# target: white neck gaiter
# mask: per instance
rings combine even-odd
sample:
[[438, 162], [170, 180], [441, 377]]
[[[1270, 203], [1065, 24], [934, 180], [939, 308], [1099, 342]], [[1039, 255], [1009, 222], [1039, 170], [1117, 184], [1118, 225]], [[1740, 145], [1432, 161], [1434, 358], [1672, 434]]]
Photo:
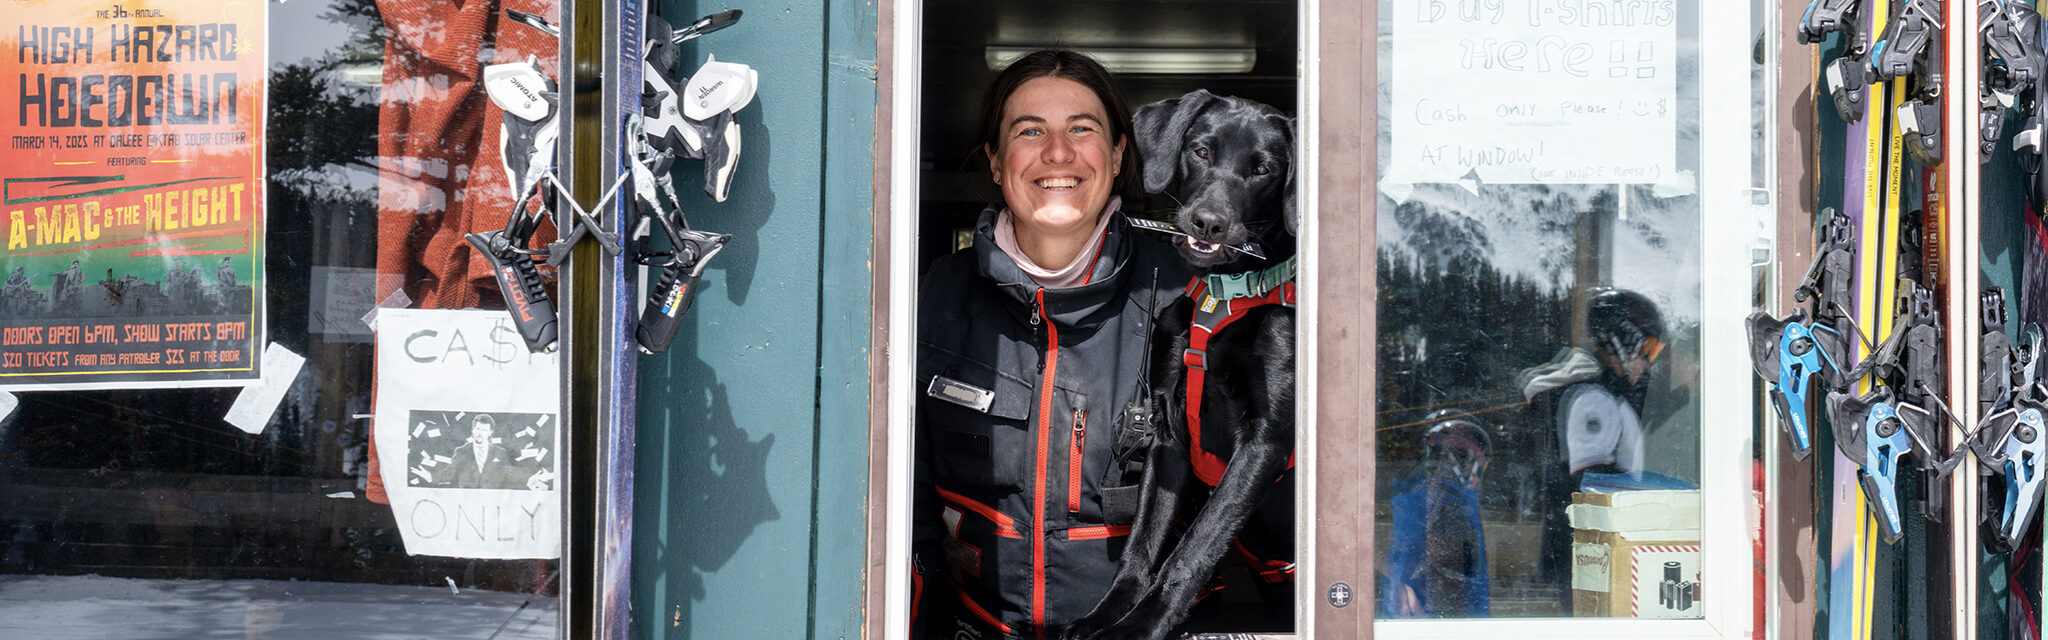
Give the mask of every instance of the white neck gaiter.
[[1016, 237], [1014, 225], [1014, 214], [1006, 207], [999, 213], [994, 230], [994, 237], [997, 247], [1012, 259], [1026, 274], [1043, 287], [1054, 289], [1067, 288], [1086, 284], [1091, 266], [1106, 235], [1106, 230], [1112, 214], [1120, 207], [1120, 197], [1113, 196], [1108, 202], [1098, 219], [1098, 223], [1088, 243], [1082, 247], [1070, 263], [1057, 269], [1047, 269], [1036, 264], [1021, 249]]

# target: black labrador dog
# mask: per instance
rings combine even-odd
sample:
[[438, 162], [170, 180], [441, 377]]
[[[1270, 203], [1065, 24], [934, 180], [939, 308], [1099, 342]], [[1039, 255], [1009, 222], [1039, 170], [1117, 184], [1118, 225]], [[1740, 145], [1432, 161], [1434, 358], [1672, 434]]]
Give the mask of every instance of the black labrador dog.
[[[1201, 90], [1145, 106], [1135, 114], [1136, 141], [1142, 153], [1145, 190], [1176, 198], [1177, 249], [1211, 284], [1169, 306], [1155, 323], [1150, 368], [1154, 415], [1135, 521], [1112, 586], [1101, 602], [1064, 634], [1067, 639], [1160, 638], [1184, 621], [1236, 537], [1260, 538], [1268, 557], [1292, 558], [1295, 339], [1291, 276], [1297, 228], [1294, 119], [1267, 105]], [[1199, 375], [1201, 402], [1191, 422], [1187, 387]], [[1285, 280], [1285, 304], [1253, 305], [1229, 295], [1265, 295], [1265, 301], [1278, 301]], [[1189, 353], [1196, 330], [1213, 331], [1200, 353]], [[1211, 287], [1234, 279], [1237, 285]]]

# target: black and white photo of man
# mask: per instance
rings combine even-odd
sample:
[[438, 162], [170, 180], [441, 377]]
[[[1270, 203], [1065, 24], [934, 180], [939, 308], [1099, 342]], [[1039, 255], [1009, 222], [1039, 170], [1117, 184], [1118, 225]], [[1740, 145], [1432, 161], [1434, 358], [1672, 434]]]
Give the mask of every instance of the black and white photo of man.
[[472, 417], [469, 437], [453, 454], [452, 484], [458, 488], [513, 489], [524, 488], [519, 478], [513, 476], [512, 460], [508, 451], [497, 443], [494, 431], [495, 420], [488, 414], [479, 413]]
[[554, 465], [552, 458], [555, 436], [552, 414], [499, 412], [413, 411], [409, 448], [414, 462], [408, 472], [408, 486], [428, 488], [472, 489], [503, 489], [545, 491], [553, 489]]

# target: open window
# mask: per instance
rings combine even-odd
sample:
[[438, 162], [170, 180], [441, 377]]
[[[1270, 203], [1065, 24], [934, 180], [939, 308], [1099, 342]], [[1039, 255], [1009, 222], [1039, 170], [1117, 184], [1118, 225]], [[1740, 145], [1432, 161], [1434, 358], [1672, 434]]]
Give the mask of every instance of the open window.
[[[908, 297], [935, 259], [971, 247], [976, 221], [986, 205], [1000, 198], [976, 131], [983, 92], [998, 71], [1023, 54], [1041, 48], [1072, 49], [1094, 57], [1110, 69], [1132, 110], [1198, 89], [1264, 103], [1292, 116], [1300, 103], [1299, 3], [1294, 1], [1234, 0], [1173, 3], [930, 0], [896, 3], [899, 42], [897, 65], [894, 177], [899, 183], [893, 224], [903, 225], [890, 260], [909, 260], [891, 289]], [[1296, 615], [1291, 586], [1262, 587], [1256, 570], [1234, 552], [1225, 557], [1222, 602], [1243, 604], [1222, 607], [1197, 630], [1289, 630]], [[908, 447], [897, 448], [896, 440], [912, 437], [915, 398], [924, 396], [924, 385], [900, 374], [890, 381], [899, 403], [892, 411], [890, 464], [908, 478]], [[890, 350], [902, 360], [917, 351], [912, 308], [932, 302], [919, 299], [891, 309], [891, 337], [906, 340]], [[1140, 195], [1135, 181], [1120, 210], [1134, 217], [1169, 220], [1176, 203], [1169, 197]], [[890, 504], [907, 510], [908, 486], [894, 483]], [[1123, 543], [1116, 539], [1104, 561], [1113, 563]], [[1259, 599], [1261, 591], [1279, 591], [1278, 601]], [[1278, 504], [1292, 505], [1292, 494], [1275, 494]], [[907, 600], [890, 600], [892, 614]], [[908, 546], [890, 548], [892, 559]], [[1159, 283], [1177, 289], [1182, 282]]]

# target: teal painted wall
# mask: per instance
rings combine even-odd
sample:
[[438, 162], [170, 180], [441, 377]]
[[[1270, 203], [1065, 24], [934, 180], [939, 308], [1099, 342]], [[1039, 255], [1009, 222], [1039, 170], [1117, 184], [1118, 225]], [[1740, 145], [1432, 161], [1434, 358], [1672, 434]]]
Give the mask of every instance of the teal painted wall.
[[872, 184], [877, 10], [871, 1], [800, 2], [673, 0], [660, 3], [663, 15], [678, 23], [731, 7], [745, 11], [735, 26], [685, 44], [685, 75], [711, 55], [757, 68], [762, 79], [755, 102], [742, 111], [743, 149], [729, 200], [715, 204], [696, 187], [701, 163], [683, 162], [677, 179], [692, 226], [735, 236], [702, 278], [702, 290], [670, 352], [641, 360], [632, 614], [634, 638], [858, 638], [863, 628]]

